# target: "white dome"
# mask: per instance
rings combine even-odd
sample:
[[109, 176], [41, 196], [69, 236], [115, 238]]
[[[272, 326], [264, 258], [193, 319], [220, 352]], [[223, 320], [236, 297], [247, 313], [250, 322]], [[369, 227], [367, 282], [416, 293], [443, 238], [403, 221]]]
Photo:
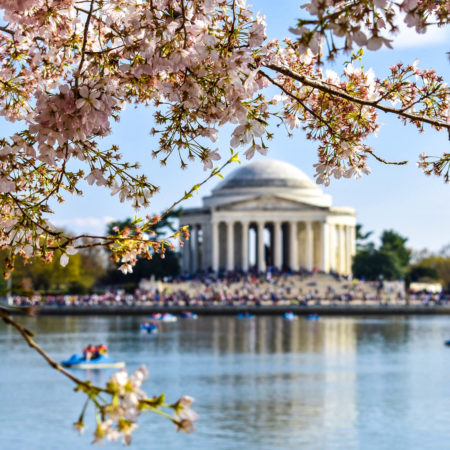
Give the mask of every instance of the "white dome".
[[253, 162], [235, 170], [213, 189], [211, 196], [204, 198], [204, 206], [212, 207], [245, 200], [250, 198], [270, 195], [288, 197], [294, 200], [317, 206], [327, 207], [331, 206], [331, 197], [324, 194], [320, 188], [302, 171], [293, 165], [282, 161], [265, 159]]
[[259, 160], [234, 170], [230, 175], [213, 190], [214, 192], [221, 190], [247, 187], [249, 188], [262, 187], [266, 188], [271, 187], [284, 187], [313, 189], [320, 190], [314, 182], [302, 171], [293, 165], [282, 161], [274, 160]]

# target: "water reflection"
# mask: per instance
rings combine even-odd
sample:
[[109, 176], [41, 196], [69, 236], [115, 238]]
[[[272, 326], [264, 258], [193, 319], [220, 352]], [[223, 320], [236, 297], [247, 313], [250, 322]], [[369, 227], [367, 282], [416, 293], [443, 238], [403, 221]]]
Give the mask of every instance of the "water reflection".
[[195, 322], [196, 328], [191, 321], [181, 324], [179, 338], [186, 343], [185, 331], [195, 336], [206, 334], [211, 335], [211, 345], [214, 352], [218, 354], [231, 353], [251, 353], [255, 354], [276, 353], [314, 353], [337, 354], [354, 354], [357, 346], [357, 331], [354, 319], [329, 319], [311, 322], [301, 319], [293, 322], [285, 321], [280, 317], [264, 316], [256, 318], [242, 320], [231, 318], [225, 318], [215, 317]]
[[[172, 433], [170, 425], [145, 416], [140, 432], [136, 436], [136, 448], [148, 448], [148, 431], [159, 438], [149, 448], [225, 449], [306, 448], [446, 448], [440, 445], [450, 438], [448, 423], [450, 416], [449, 398], [450, 392], [446, 375], [450, 368], [450, 351], [442, 345], [443, 340], [450, 337], [450, 321], [445, 318], [322, 318], [318, 321], [299, 320], [289, 323], [280, 317], [266, 316], [243, 320], [232, 317], [202, 317], [173, 324], [163, 324], [158, 335], [141, 334], [138, 330], [141, 317], [51, 317], [23, 318], [25, 325], [37, 331], [39, 340], [54, 358], [60, 361], [89, 343], [107, 343], [114, 358], [125, 360], [131, 370], [143, 362], [149, 367], [151, 375], [146, 391], [151, 395], [165, 391], [170, 399], [187, 392], [197, 398], [197, 409], [201, 416], [197, 434], [190, 436]], [[48, 436], [52, 443], [61, 442], [68, 448], [89, 448], [89, 437], [79, 439], [69, 428], [79, 412], [83, 398], [72, 393], [66, 380], [50, 371], [41, 360], [28, 349], [14, 331], [2, 324], [0, 328], [0, 349], [5, 366], [0, 387], [0, 419], [7, 423], [1, 436], [7, 448], [32, 448], [37, 450], [62, 447], [57, 445], [36, 444], [36, 435]], [[103, 384], [111, 373], [106, 371], [80, 372], [76, 374]], [[59, 423], [58, 429], [48, 428], [52, 423]], [[43, 397], [48, 407], [42, 410]]]

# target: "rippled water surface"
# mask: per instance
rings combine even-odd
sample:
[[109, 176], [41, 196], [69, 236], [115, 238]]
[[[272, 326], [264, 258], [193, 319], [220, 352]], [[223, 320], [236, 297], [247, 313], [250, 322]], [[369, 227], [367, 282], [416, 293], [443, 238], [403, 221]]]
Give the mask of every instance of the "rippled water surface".
[[[189, 435], [176, 433], [169, 422], [151, 414], [144, 415], [134, 438], [135, 449], [377, 449], [450, 449], [450, 349], [442, 343], [450, 337], [450, 317], [391, 318], [321, 318], [318, 322], [301, 319], [289, 323], [276, 316], [240, 320], [233, 317], [203, 317], [196, 320], [181, 320], [173, 324], [164, 324], [159, 336], [142, 335], [138, 330], [141, 317], [41, 317], [19, 319], [37, 333], [39, 343], [59, 362], [89, 343], [107, 343], [112, 357], [125, 361], [130, 371], [144, 362], [150, 370], [150, 376], [144, 387], [149, 395], [165, 392], [170, 401], [186, 393], [196, 398], [195, 407], [200, 416], [196, 433]], [[86, 434], [80, 437], [71, 429], [83, 405], [83, 395], [73, 391], [71, 382], [48, 367], [10, 327], [0, 323], [0, 448], [41, 450], [58, 449], [89, 449], [95, 420], [90, 416]], [[88, 377], [97, 383], [105, 383], [111, 371], [77, 372], [77, 376]], [[107, 445], [117, 449], [122, 444], [116, 443]]]

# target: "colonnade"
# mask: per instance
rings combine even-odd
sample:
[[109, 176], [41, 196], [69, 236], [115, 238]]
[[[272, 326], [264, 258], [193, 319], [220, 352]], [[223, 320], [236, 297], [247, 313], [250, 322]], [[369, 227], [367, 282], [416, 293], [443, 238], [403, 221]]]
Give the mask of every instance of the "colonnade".
[[236, 220], [214, 221], [189, 225], [191, 236], [183, 248], [183, 271], [193, 272], [211, 269], [215, 271], [224, 270], [230, 271], [256, 269], [260, 272], [265, 272], [268, 267], [298, 271], [302, 269], [351, 274], [352, 257], [355, 252], [355, 225], [326, 220], [290, 220], [286, 221], [268, 220]]

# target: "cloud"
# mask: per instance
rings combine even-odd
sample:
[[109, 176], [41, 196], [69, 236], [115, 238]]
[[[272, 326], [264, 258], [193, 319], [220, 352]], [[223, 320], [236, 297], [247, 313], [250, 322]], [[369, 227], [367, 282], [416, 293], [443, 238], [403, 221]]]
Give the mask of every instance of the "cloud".
[[424, 47], [448, 43], [450, 39], [450, 30], [447, 28], [439, 28], [435, 26], [428, 27], [427, 32], [423, 34], [418, 34], [415, 30], [415, 28], [409, 28], [402, 22], [399, 26], [400, 32], [394, 37], [393, 44], [394, 48], [404, 49], [420, 47]]
[[56, 219], [51, 222], [57, 227], [63, 227], [78, 232], [82, 232], [97, 233], [99, 232], [104, 233], [107, 224], [116, 220], [115, 218], [108, 216], [102, 217], [78, 217], [67, 219]]

